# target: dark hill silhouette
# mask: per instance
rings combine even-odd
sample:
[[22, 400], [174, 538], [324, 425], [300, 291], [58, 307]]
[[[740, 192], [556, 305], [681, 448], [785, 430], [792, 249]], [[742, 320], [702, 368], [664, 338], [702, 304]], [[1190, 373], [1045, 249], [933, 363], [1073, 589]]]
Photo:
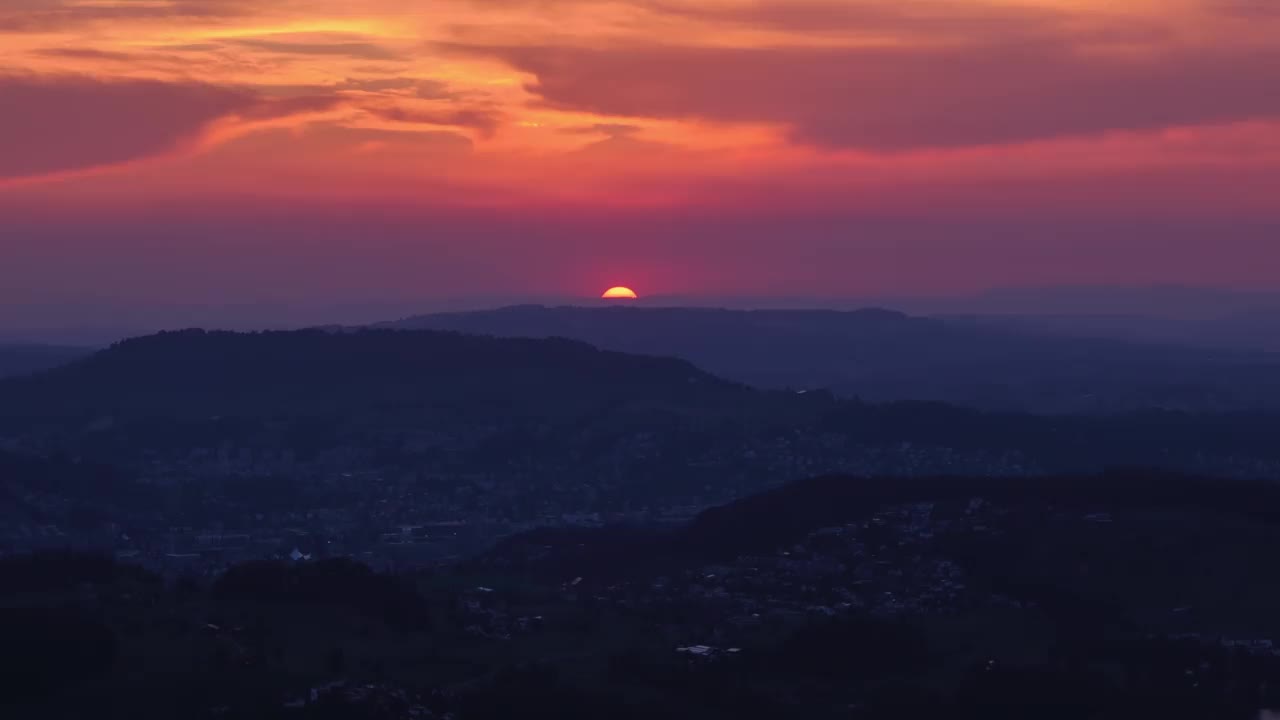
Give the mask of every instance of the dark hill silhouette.
[[567, 340], [500, 339], [439, 332], [364, 331], [353, 333], [330, 333], [317, 330], [251, 333], [189, 331], [165, 333], [124, 341], [78, 362], [30, 377], [0, 381], [0, 415], [12, 418], [103, 417], [324, 416], [396, 411], [489, 416], [566, 416], [618, 406], [706, 410], [726, 407], [755, 395], [750, 389], [714, 377], [681, 360], [635, 356], [598, 350], [584, 343]]
[[827, 476], [799, 481], [703, 512], [680, 534], [680, 547], [718, 559], [749, 552], [766, 552], [819, 529], [859, 519], [885, 505], [920, 502], [962, 501], [977, 497], [994, 503], [1015, 506], [1048, 505], [1085, 511], [1090, 509], [1123, 510], [1181, 509], [1249, 516], [1270, 524], [1280, 525], [1280, 484], [1270, 482], [1210, 479], [1157, 471], [1130, 469], [1083, 476], [976, 478], [954, 477], [890, 478], [860, 478], [845, 476]]
[[682, 308], [516, 306], [489, 311], [424, 315], [380, 325], [393, 328], [450, 330], [508, 337], [568, 337], [616, 351], [681, 357], [719, 376], [765, 388], [824, 388], [874, 401], [933, 400], [985, 408], [1061, 412], [1111, 411], [1153, 407], [1199, 410], [1280, 408], [1280, 357], [1264, 353], [1134, 343], [1113, 339], [1045, 336], [967, 322], [914, 317], [887, 310], [737, 310]]
[[92, 350], [87, 348], [46, 345], [0, 344], [0, 378], [27, 375], [66, 364], [90, 354]]
[[769, 553], [798, 541], [818, 530], [868, 518], [882, 507], [908, 503], [965, 502], [974, 498], [1010, 508], [1061, 508], [1079, 512], [1116, 511], [1176, 511], [1250, 519], [1280, 529], [1280, 484], [1272, 482], [1215, 479], [1136, 468], [1089, 474], [1036, 477], [862, 477], [831, 475], [796, 481], [706, 510], [680, 528], [666, 530], [628, 527], [535, 529], [506, 539], [477, 561], [484, 564], [496, 558], [527, 573], [564, 580], [579, 576], [606, 583], [624, 577], [659, 575], [751, 554]]

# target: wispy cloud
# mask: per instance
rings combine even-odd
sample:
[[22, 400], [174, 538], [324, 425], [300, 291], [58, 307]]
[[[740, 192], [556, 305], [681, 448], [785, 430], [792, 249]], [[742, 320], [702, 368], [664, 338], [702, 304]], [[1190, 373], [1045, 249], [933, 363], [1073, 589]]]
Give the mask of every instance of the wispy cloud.
[[31, 177], [117, 165], [197, 148], [207, 130], [220, 121], [232, 119], [247, 122], [257, 122], [329, 110], [342, 101], [337, 96], [302, 96], [283, 99], [266, 99], [249, 90], [204, 84], [130, 80], [104, 81], [84, 76], [56, 76], [52, 77], [0, 76], [0, 106], [7, 108], [0, 116], [0, 179]]
[[280, 54], [308, 56], [338, 56], [371, 60], [397, 60], [404, 59], [403, 55], [379, 43], [365, 39], [344, 39], [323, 35], [293, 35], [290, 36], [235, 38], [225, 41], [246, 48]]
[[[1052, 186], [1048, 179], [1067, 168], [1083, 177], [1149, 177], [1143, 197], [1194, 185], [1194, 173], [1208, 165], [1263, 176], [1280, 162], [1268, 137], [1280, 123], [1279, 16], [1267, 0], [1138, 0], [1121, 6], [1105, 0], [440, 0], [428, 4], [381, 0], [6, 0], [0, 2], [4, 106], [24, 105], [0, 120], [0, 173], [10, 177], [105, 165], [133, 167], [136, 159], [167, 156], [178, 175], [187, 162], [201, 183], [274, 192], [281, 186], [261, 172], [277, 156], [305, 162], [307, 185], [352, 193], [353, 177], [396, 177], [396, 188], [458, 186], [463, 176], [503, 197], [653, 197], [720, 201], [786, 176], [788, 186], [811, 188], [803, 202], [839, 204], [852, 187], [889, 205], [901, 194], [963, 179], [1059, 191], [1064, 205], [1096, 185]], [[350, 132], [312, 132], [317, 122], [354, 130], [405, 132], [404, 142], [435, 132], [477, 149], [447, 166], [405, 160], [389, 152], [348, 155]], [[272, 143], [205, 174], [182, 149], [211, 150], [269, 127]], [[396, 136], [359, 140], [369, 147], [397, 147]], [[1188, 191], [1192, 204], [1211, 202]]]
[[147, 0], [117, 0], [113, 2], [77, 2], [73, 0], [7, 0], [0, 8], [0, 31], [15, 32], [48, 32], [78, 27], [85, 24], [147, 20], [197, 20], [239, 17], [253, 12], [258, 5], [250, 0], [169, 0], [162, 2]]
[[493, 47], [468, 50], [496, 57], [537, 78], [527, 88], [551, 108], [611, 116], [704, 119], [726, 122], [772, 122], [790, 126], [794, 140], [819, 146], [888, 150], [1001, 144], [1070, 136], [1280, 117], [1280, 93], [1268, 92], [1279, 78], [1280, 48], [1169, 50], [1141, 56], [1083, 52], [1065, 44], [989, 44], [970, 47], [750, 48], [627, 47], [602, 49], [571, 47]]
[[383, 119], [401, 123], [454, 126], [473, 129], [485, 135], [491, 135], [503, 120], [503, 115], [491, 109], [473, 108], [409, 108], [397, 106], [367, 108], [367, 112]]

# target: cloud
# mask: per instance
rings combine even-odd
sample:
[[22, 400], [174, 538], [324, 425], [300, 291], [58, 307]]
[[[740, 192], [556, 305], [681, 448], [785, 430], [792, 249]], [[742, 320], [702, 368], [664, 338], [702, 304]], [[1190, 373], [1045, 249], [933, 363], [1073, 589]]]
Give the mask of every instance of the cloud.
[[1276, 3], [1275, 0], [1208, 0], [1210, 9], [1225, 15], [1239, 17], [1247, 19], [1268, 20], [1280, 18], [1280, 3]]
[[252, 122], [328, 110], [342, 101], [336, 96], [304, 96], [269, 100], [247, 90], [201, 84], [133, 80], [105, 81], [79, 76], [33, 77], [0, 76], [0, 139], [0, 181], [112, 165], [173, 152], [202, 137], [207, 128], [216, 121], [233, 117]]
[[34, 50], [33, 54], [41, 57], [113, 64], [120, 66], [127, 65], [137, 67], [187, 65], [188, 59], [181, 54], [151, 51], [141, 52], [131, 52], [101, 49], [90, 47], [53, 47]]
[[252, 3], [248, 0], [170, 0], [160, 3], [149, 0], [117, 0], [111, 3], [89, 3], [64, 0], [6, 0], [0, 11], [0, 31], [15, 32], [47, 32], [97, 22], [116, 22], [132, 20], [238, 17], [252, 12]]
[[338, 56], [374, 60], [394, 60], [403, 59], [400, 54], [382, 45], [364, 40], [351, 40], [329, 39], [322, 34], [310, 39], [309, 34], [272, 38], [237, 38], [226, 41], [247, 48], [282, 54], [313, 56]]
[[[447, 82], [433, 79], [423, 79], [392, 75], [383, 77], [358, 78], [349, 78], [333, 86], [334, 89], [374, 93], [394, 92], [428, 100], [447, 100], [460, 98], [463, 94], [456, 91]], [[379, 69], [380, 72], [396, 72], [393, 70]]]
[[573, 135], [605, 135], [611, 138], [626, 137], [635, 135], [643, 130], [640, 126], [627, 124], [607, 123], [599, 123], [590, 125], [563, 128], [560, 132]]
[[382, 92], [392, 90], [407, 90], [416, 88], [421, 81], [412, 78], [400, 77], [380, 77], [359, 79], [349, 78], [336, 86], [341, 89], [368, 92]]
[[452, 89], [448, 83], [436, 80], [423, 80], [416, 85], [416, 93], [417, 97], [425, 99], [449, 99], [459, 97], [460, 93]]
[[656, 13], [692, 20], [791, 31], [837, 33], [851, 32], [870, 33], [961, 33], [970, 39], [1000, 34], [1053, 34], [1059, 31], [1062, 13], [1049, 8], [1028, 6], [1014, 7], [988, 2], [933, 0], [800, 0], [743, 2], [726, 4], [682, 3], [671, 0], [639, 0], [636, 4]]
[[92, 60], [101, 60], [125, 62], [135, 61], [143, 57], [135, 53], [102, 50], [93, 48], [84, 48], [67, 47], [63, 48], [45, 48], [36, 50], [35, 54], [47, 57]]
[[239, 118], [252, 121], [272, 119], [328, 111], [344, 103], [343, 98], [332, 95], [300, 95], [275, 99], [261, 98], [253, 105], [240, 109], [236, 114]]
[[[371, 157], [383, 155], [397, 163], [407, 159], [413, 164], [427, 157], [438, 160], [469, 155], [474, 147], [472, 141], [459, 133], [446, 131], [408, 131], [344, 126], [333, 122], [317, 122], [295, 129], [275, 128], [245, 136], [227, 144], [201, 159], [208, 168], [240, 168], [265, 154], [270, 157], [260, 166], [271, 168], [290, 167], [312, 167], [311, 161], [341, 158], [341, 162], [350, 163], [355, 154]], [[387, 165], [375, 162], [374, 167], [395, 167], [394, 163]], [[368, 165], [361, 164], [351, 170], [369, 169]]]
[[495, 57], [537, 78], [528, 88], [544, 104], [559, 109], [615, 116], [779, 123], [790, 127], [793, 139], [808, 145], [887, 151], [972, 146], [1272, 117], [1279, 115], [1280, 47], [1151, 50], [1140, 53], [1111, 53], [1078, 48], [1062, 39], [1056, 42], [838, 47], [717, 48], [641, 46], [600, 49], [573, 47], [504, 47], [454, 48]]
[[[615, 134], [596, 142], [590, 143], [570, 153], [570, 157], [615, 161], [625, 160], [630, 161], [652, 161], [656, 159], [664, 160], [680, 152], [681, 148], [671, 144], [642, 139], [629, 134]], [[629, 166], [617, 166], [622, 169]]]
[[591, 136], [604, 138], [587, 144], [569, 153], [569, 157], [614, 160], [633, 160], [641, 158], [648, 160], [665, 159], [681, 150], [678, 146], [667, 143], [647, 140], [640, 136], [644, 128], [637, 125], [618, 123], [597, 123], [593, 124], [561, 128], [558, 132], [568, 135]]
[[463, 108], [455, 109], [427, 109], [407, 108], [398, 106], [366, 108], [367, 112], [383, 119], [405, 123], [464, 127], [478, 131], [483, 135], [491, 135], [503, 120], [502, 114], [490, 109]]
[[[1024, 36], [1039, 34], [1057, 34], [1066, 15], [1064, 11], [1047, 6], [1013, 5], [992, 0], [832, 0], [745, 0], [713, 2], [702, 0], [621, 0], [620, 5], [658, 17], [664, 22], [697, 22], [720, 28], [735, 26], [792, 32], [832, 34], [953, 35], [972, 41], [977, 38], [1014, 33]], [[481, 8], [518, 8], [531, 9], [541, 14], [572, 12], [572, 8], [594, 4], [594, 0], [470, 0], [473, 6]], [[1265, 2], [1269, 0], [1223, 0], [1241, 2]]]
[[394, 149], [400, 151], [408, 151], [438, 153], [466, 153], [471, 151], [473, 144], [468, 138], [453, 132], [412, 132], [366, 128], [354, 128], [331, 125], [321, 125], [309, 129], [306, 134], [310, 138], [321, 141], [321, 147], [326, 142], [332, 141], [359, 145], [369, 149]]
[[185, 43], [187, 44], [164, 45], [158, 46], [158, 48], [174, 52], [188, 52], [197, 53], [218, 51], [225, 47], [217, 43]]

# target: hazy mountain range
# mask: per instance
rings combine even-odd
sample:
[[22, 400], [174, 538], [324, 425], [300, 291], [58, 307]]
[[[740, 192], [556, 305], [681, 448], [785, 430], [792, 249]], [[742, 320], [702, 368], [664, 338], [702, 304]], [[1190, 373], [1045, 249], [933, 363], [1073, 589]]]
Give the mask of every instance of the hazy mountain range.
[[447, 330], [507, 337], [566, 337], [623, 352], [679, 357], [725, 378], [765, 388], [825, 389], [874, 401], [931, 400], [993, 409], [1077, 412], [1159, 407], [1198, 410], [1280, 407], [1280, 356], [1260, 351], [1234, 350], [1020, 331], [1005, 321], [954, 320], [914, 317], [888, 310], [736, 310], [693, 308], [514, 306], [498, 310], [424, 315], [376, 325], [381, 328]]
[[[871, 307], [889, 308], [909, 314], [1007, 326], [1020, 331], [1243, 348], [1280, 350], [1280, 292], [1172, 286], [1131, 287], [1071, 286], [1064, 287], [996, 289], [969, 295], [943, 296], [911, 295], [880, 296], [852, 295], [847, 297], [647, 294], [642, 287], [637, 307], [693, 307], [738, 309], [855, 310]], [[598, 305], [595, 299], [570, 296], [514, 294], [451, 298], [268, 300], [216, 303], [151, 303], [104, 298], [0, 304], [0, 343], [103, 346], [127, 337], [194, 327], [245, 330], [292, 329], [329, 324], [358, 325], [417, 314], [474, 311], [514, 305]]]
[[[801, 391], [823, 389], [872, 401], [926, 400], [997, 410], [1056, 412], [1103, 412], [1162, 407], [1194, 411], [1280, 408], [1280, 354], [1230, 347], [1237, 344], [1198, 345], [1160, 340], [1156, 324], [1140, 316], [1028, 315], [961, 315], [922, 318], [880, 308], [844, 311], [801, 309], [733, 310], [719, 308], [653, 307], [641, 304], [580, 306], [519, 305], [497, 309], [420, 315], [371, 326], [379, 329], [448, 331], [501, 338], [565, 338], [613, 352], [678, 358], [714, 376], [760, 388]], [[237, 372], [279, 373], [285, 382], [258, 397], [265, 398], [299, 379], [298, 373], [269, 364], [286, 342], [310, 370], [313, 363], [301, 359], [353, 352], [356, 345], [396, 345], [388, 352], [401, 353], [400, 344], [413, 347], [393, 373], [436, 372], [438, 357], [415, 355], [443, 339], [325, 340], [321, 331], [296, 335], [272, 330], [253, 342], [231, 334], [126, 341], [63, 377], [79, 377], [125, 357], [142, 363], [141, 346], [162, 356], [182, 344], [190, 354], [166, 359], [146, 356], [157, 368], [136, 374], [142, 396], [161, 397], [160, 385], [174, 367], [216, 376]], [[59, 366], [90, 354], [91, 348], [37, 345], [0, 345], [0, 378]], [[465, 345], [485, 357], [505, 346], [455, 338], [452, 345]], [[359, 368], [379, 377], [391, 360], [362, 356]], [[1226, 333], [1232, 325], [1193, 320], [1186, 314], [1166, 327], [1199, 322]], [[245, 356], [244, 343], [261, 343], [262, 357]], [[1204, 304], [1206, 318], [1226, 307], [1222, 301]], [[336, 366], [327, 381], [341, 387], [343, 374]], [[87, 394], [103, 392], [98, 382], [84, 379]], [[314, 345], [314, 357], [301, 350], [303, 336]], [[542, 345], [520, 345], [521, 351], [539, 355]], [[225, 353], [245, 366], [225, 367]], [[1256, 319], [1260, 327], [1272, 316], [1261, 310]], [[625, 385], [628, 376], [619, 373], [614, 381]]]
[[[525, 456], [547, 468], [551, 455], [573, 467], [584, 467], [584, 457], [612, 464], [626, 454], [658, 463], [643, 482], [656, 486], [675, 477], [671, 469], [706, 455], [755, 467], [747, 449], [758, 443], [807, 443], [810, 457], [851, 458], [855, 446], [907, 452], [904, 448], [944, 448], [946, 457], [994, 463], [1014, 452], [1020, 465], [1076, 471], [1140, 464], [1198, 468], [1213, 457], [1220, 472], [1263, 474], [1280, 455], [1273, 440], [1280, 413], [1132, 412], [1103, 415], [1041, 416], [917, 402], [875, 404], [835, 398], [828, 393], [760, 390], [710, 374], [684, 360], [601, 350], [576, 340], [499, 338], [450, 332], [365, 329], [341, 332], [315, 330], [251, 333], [184, 331], [137, 338], [42, 373], [0, 380], [0, 433], [55, 438], [75, 446], [91, 436], [124, 449], [129, 457], [160, 443], [204, 447], [240, 433], [267, 447], [369, 445], [399, 457], [406, 441], [427, 432], [496, 439], [509, 445], [473, 448], [477, 459]], [[873, 310], [851, 316], [877, 343], [872, 368], [888, 368], [905, 346], [920, 356], [903, 360], [906, 378], [928, 378], [929, 359], [974, 341], [974, 332], [929, 322]], [[774, 314], [671, 311], [713, 321], [710, 325], [682, 325], [693, 339], [729, 337], [721, 318], [758, 322]], [[850, 322], [839, 313], [803, 314], [779, 327], [794, 334], [793, 342], [828, 343], [833, 354], [855, 347], [797, 331], [827, 322]], [[982, 370], [997, 354], [979, 346], [958, 369]], [[648, 319], [654, 311], [598, 310], [601, 317]], [[1055, 352], [1038, 339], [1021, 352], [1054, 359]], [[750, 355], [770, 352], [766, 341], [728, 348]], [[735, 487], [751, 483], [736, 470], [718, 478]], [[102, 430], [127, 430], [116, 437]], [[1222, 374], [1239, 381], [1242, 372]]]

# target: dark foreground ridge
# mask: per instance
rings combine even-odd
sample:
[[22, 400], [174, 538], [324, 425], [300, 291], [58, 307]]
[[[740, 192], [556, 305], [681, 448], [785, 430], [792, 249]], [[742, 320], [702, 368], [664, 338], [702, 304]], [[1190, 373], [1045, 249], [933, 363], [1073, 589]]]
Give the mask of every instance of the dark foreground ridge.
[[117, 551], [163, 573], [194, 564], [210, 575], [236, 562], [299, 550], [304, 554], [356, 554], [377, 566], [429, 566], [467, 554], [533, 526], [675, 525], [705, 509], [809, 475], [1005, 477], [1095, 473], [1114, 467], [1144, 466], [1217, 477], [1280, 479], [1280, 415], [1265, 413], [1193, 413], [1161, 410], [1105, 415], [1048, 416], [982, 411], [934, 403], [867, 403], [814, 392], [761, 391], [715, 378], [684, 361], [603, 351], [571, 340], [498, 339], [445, 332], [391, 331], [166, 334], [127, 341], [63, 368], [0, 382], [0, 498], [0, 551], [68, 547]]
[[135, 718], [491, 718], [526, 717], [907, 719], [944, 717], [991, 718], [1245, 720], [1278, 703], [1280, 589], [1267, 565], [1280, 549], [1280, 491], [1273, 485], [1134, 470], [1095, 476], [1031, 478], [815, 478], [709, 510], [684, 526], [661, 533], [607, 530], [526, 534], [471, 562], [434, 570], [385, 574], [346, 558], [242, 564], [212, 579], [169, 580], [99, 556], [59, 552], [0, 558], [0, 627], [6, 639], [0, 693], [5, 718], [84, 717], [98, 707]]
[[876, 404], [809, 393], [757, 390], [708, 375], [685, 361], [607, 352], [570, 340], [508, 340], [443, 332], [170, 333], [132, 340], [62, 368], [0, 383], [0, 636], [5, 638], [0, 717], [79, 718], [103, 712], [135, 718], [490, 718], [529, 717], [898, 719], [936, 717], [1243, 720], [1280, 703], [1279, 586], [1268, 562], [1280, 552], [1279, 485], [1247, 478], [1280, 478], [1279, 420], [1272, 414], [1168, 411], [1046, 416], [914, 402]]
[[576, 574], [603, 580], [657, 574], [703, 564], [731, 561], [739, 556], [767, 553], [794, 543], [821, 529], [864, 520], [884, 507], [924, 503], [964, 504], [974, 500], [1037, 512], [1047, 507], [1080, 514], [1124, 512], [1221, 515], [1280, 529], [1280, 483], [1272, 481], [1226, 480], [1135, 468], [1117, 469], [1100, 474], [1021, 477], [863, 477], [832, 475], [798, 481], [706, 510], [678, 529], [654, 530], [624, 526], [593, 529], [539, 529], [503, 540], [493, 552], [493, 559], [537, 547], [539, 560], [528, 559], [512, 565], [560, 579]]

